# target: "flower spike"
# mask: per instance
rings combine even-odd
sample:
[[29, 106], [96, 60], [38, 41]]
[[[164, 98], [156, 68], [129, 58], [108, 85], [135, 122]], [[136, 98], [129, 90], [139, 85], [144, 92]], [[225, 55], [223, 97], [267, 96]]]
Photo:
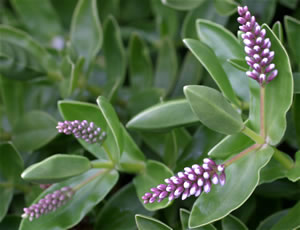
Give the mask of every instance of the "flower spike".
[[243, 40], [245, 46], [246, 60], [247, 64], [251, 67], [252, 71], [246, 71], [247, 76], [257, 81], [262, 86], [270, 82], [277, 76], [278, 72], [275, 68], [275, 64], [272, 63], [273, 57], [274, 59], [275, 52], [270, 50], [271, 46], [270, 38], [265, 38], [266, 33], [266, 29], [261, 29], [260, 25], [257, 23], [255, 17], [251, 15], [249, 11], [247, 6], [241, 7], [240, 5], [238, 8], [238, 14], [241, 16], [236, 20], [242, 25], [238, 28], [244, 33], [241, 36]]
[[75, 121], [70, 121], [58, 122], [58, 127], [57, 125], [58, 132], [63, 133], [67, 135], [71, 135], [72, 134], [78, 139], [82, 139], [88, 143], [95, 143], [99, 142], [102, 143], [105, 139], [107, 134], [94, 124], [94, 122], [89, 122], [85, 120], [81, 121], [77, 120], [73, 120]]
[[71, 199], [75, 192], [74, 191], [71, 187], [64, 187], [59, 190], [57, 190], [52, 193], [47, 195], [42, 199], [37, 202], [39, 203], [34, 204], [27, 208], [23, 208], [24, 212], [22, 215], [22, 218], [29, 218], [29, 221], [32, 221], [35, 217], [36, 219], [38, 218], [42, 215], [46, 214], [50, 212], [54, 212], [55, 210], [61, 206], [66, 204], [69, 199]]
[[225, 169], [223, 164], [218, 165], [212, 160], [208, 158], [204, 158], [202, 166], [195, 164], [191, 167], [185, 167], [183, 172], [178, 172], [176, 176], [165, 179], [165, 184], [161, 184], [156, 187], [150, 189], [151, 191], [144, 194], [142, 198], [145, 204], [156, 202], [154, 201], [160, 202], [167, 197], [170, 201], [181, 197], [182, 201], [183, 200], [192, 195], [198, 197], [203, 191], [206, 193], [210, 192], [212, 184], [216, 184], [220, 183], [222, 187], [225, 183]]

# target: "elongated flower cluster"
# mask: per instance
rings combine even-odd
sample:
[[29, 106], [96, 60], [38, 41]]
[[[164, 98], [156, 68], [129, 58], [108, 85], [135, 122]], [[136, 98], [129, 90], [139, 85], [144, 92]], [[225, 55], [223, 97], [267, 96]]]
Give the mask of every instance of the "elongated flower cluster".
[[38, 203], [34, 204], [27, 208], [23, 208], [24, 212], [22, 215], [22, 218], [28, 218], [31, 222], [34, 218], [38, 218], [42, 215], [44, 215], [50, 212], [54, 212], [56, 209], [63, 205], [65, 205], [68, 200], [74, 195], [74, 190], [70, 187], [63, 187], [63, 188], [45, 196], [45, 198], [41, 199]]
[[266, 33], [266, 29], [261, 29], [260, 25], [257, 23], [255, 18], [248, 10], [248, 6], [238, 7], [238, 12], [240, 16], [237, 20], [242, 25], [238, 28], [243, 32], [242, 37], [243, 41], [245, 45], [246, 59], [247, 63], [252, 69], [252, 71], [247, 71], [247, 75], [257, 81], [262, 85], [271, 81], [277, 76], [278, 72], [275, 68], [275, 64], [272, 63], [273, 57], [274, 59], [275, 52], [270, 50], [271, 44], [270, 39], [265, 37]]
[[149, 189], [153, 192], [146, 193], [142, 198], [145, 204], [156, 202], [154, 201], [160, 202], [164, 199], [168, 197], [169, 201], [179, 198], [181, 195], [181, 199], [184, 200], [188, 197], [193, 195], [198, 197], [203, 191], [207, 193], [210, 192], [212, 184], [216, 184], [220, 183], [221, 187], [225, 184], [226, 176], [225, 177], [224, 165], [218, 165], [212, 160], [208, 158], [204, 158], [202, 166], [196, 164], [191, 167], [184, 168], [184, 172], [177, 173], [177, 175], [164, 180], [166, 184], [161, 184], [156, 187]]
[[81, 139], [82, 139], [88, 143], [99, 143], [103, 142], [106, 137], [106, 133], [94, 124], [94, 122], [89, 122], [85, 120], [82, 121], [76, 120], [72, 121], [70, 121], [58, 122], [58, 127], [57, 125], [58, 132], [63, 133], [67, 135], [69, 135], [73, 134], [76, 138]]

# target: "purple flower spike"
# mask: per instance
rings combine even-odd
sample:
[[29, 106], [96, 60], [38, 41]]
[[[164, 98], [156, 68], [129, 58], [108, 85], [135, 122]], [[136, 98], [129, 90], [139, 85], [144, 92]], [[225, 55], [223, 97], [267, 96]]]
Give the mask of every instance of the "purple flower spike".
[[238, 12], [240, 16], [237, 20], [241, 25], [239, 28], [243, 33], [241, 36], [243, 40], [245, 46], [246, 60], [247, 64], [253, 69], [247, 72], [247, 76], [257, 81], [263, 86], [268, 83], [276, 77], [278, 73], [277, 69], [275, 69], [275, 64], [271, 63], [274, 57], [275, 51], [270, 51], [271, 43], [269, 38], [265, 38], [266, 30], [261, 28], [249, 11], [247, 6], [242, 7], [238, 7]]
[[185, 167], [183, 172], [178, 172], [176, 176], [165, 179], [165, 184], [161, 184], [156, 187], [149, 189], [153, 193], [148, 192], [143, 195], [142, 199], [144, 200], [144, 204], [151, 203], [156, 202], [154, 201], [160, 202], [167, 197], [170, 201], [181, 197], [182, 201], [191, 196], [199, 197], [202, 191], [209, 193], [213, 184], [220, 184], [223, 186], [225, 183], [225, 168], [223, 164], [217, 165], [212, 159], [204, 158], [202, 166], [195, 164], [191, 167]]
[[107, 134], [94, 124], [94, 122], [89, 122], [85, 120], [82, 121], [76, 120], [73, 121], [70, 121], [58, 122], [58, 127], [57, 125], [58, 132], [63, 133], [67, 135], [72, 135], [72, 134], [78, 139], [82, 139], [88, 143], [102, 143], [105, 139]]
[[29, 221], [31, 221], [35, 218], [39, 218], [40, 216], [48, 213], [54, 211], [61, 206], [66, 204], [66, 203], [74, 194], [74, 190], [70, 187], [63, 187], [63, 188], [45, 196], [44, 198], [38, 201], [38, 203], [34, 204], [27, 208], [23, 208], [24, 212], [22, 215], [22, 218], [29, 218]]

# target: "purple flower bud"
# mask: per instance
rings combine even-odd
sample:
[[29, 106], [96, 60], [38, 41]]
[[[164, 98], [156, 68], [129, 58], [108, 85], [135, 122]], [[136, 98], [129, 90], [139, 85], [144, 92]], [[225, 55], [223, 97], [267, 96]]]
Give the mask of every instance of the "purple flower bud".
[[266, 34], [266, 30], [261, 28], [256, 21], [255, 17], [248, 11], [248, 7], [238, 7], [238, 14], [241, 16], [236, 20], [242, 25], [238, 28], [245, 33], [241, 35], [243, 42], [245, 46], [245, 52], [248, 56], [247, 55], [246, 60], [247, 64], [251, 67], [253, 71], [246, 72], [247, 76], [259, 82], [263, 86], [272, 80], [277, 76], [278, 72], [277, 69], [275, 72], [275, 64], [271, 63], [274, 57], [274, 51], [270, 51], [271, 46], [271, 42], [269, 38], [265, 38]]
[[76, 120], [72, 121], [70, 121], [58, 122], [58, 127], [57, 125], [58, 132], [63, 133], [67, 135], [71, 135], [72, 134], [78, 139], [82, 139], [88, 143], [97, 143], [95, 142], [101, 143], [105, 140], [106, 136], [106, 132], [101, 132], [101, 128], [97, 127], [96, 126], [93, 122], [90, 122], [90, 123], [85, 120], [82, 121]]
[[164, 180], [166, 184], [161, 184], [156, 187], [150, 189], [151, 193], [147, 192], [142, 197], [144, 204], [156, 202], [161, 202], [163, 199], [168, 198], [169, 202], [181, 196], [181, 199], [184, 200], [192, 195], [196, 197], [200, 196], [202, 191], [208, 193], [211, 189], [212, 184], [219, 184], [224, 185], [225, 181], [224, 179], [225, 175], [224, 168], [225, 170], [224, 164], [217, 165], [212, 159], [204, 158], [202, 166], [195, 164], [191, 167], [185, 167], [183, 172], [178, 172], [176, 176], [173, 176]]
[[[31, 222], [34, 218], [38, 218], [42, 215], [55, 210], [66, 203], [73, 196], [74, 192], [72, 188], [70, 187], [63, 187], [63, 188], [45, 196], [43, 199], [39, 200], [37, 204], [34, 204], [27, 208], [23, 208], [24, 212], [22, 215], [22, 218], [28, 218]], [[148, 196], [153, 196], [150, 192]]]

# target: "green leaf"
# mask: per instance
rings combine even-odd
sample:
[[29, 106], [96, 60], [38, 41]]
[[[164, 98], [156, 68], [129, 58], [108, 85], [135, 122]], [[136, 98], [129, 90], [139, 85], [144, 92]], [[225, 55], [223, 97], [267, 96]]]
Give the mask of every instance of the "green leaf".
[[300, 178], [300, 151], [298, 151], [297, 153], [296, 151], [295, 158], [296, 158], [295, 163], [292, 169], [289, 170], [287, 174], [288, 179], [294, 182], [298, 181]]
[[300, 224], [299, 214], [300, 212], [300, 202], [298, 202], [295, 206], [290, 209], [287, 214], [278, 221], [271, 229], [272, 230], [293, 229], [295, 229], [299, 228]]
[[131, 183], [121, 189], [110, 198], [101, 210], [97, 218], [96, 229], [123, 230], [131, 230], [136, 228], [135, 220], [135, 214], [139, 213], [143, 215], [150, 215], [154, 214], [148, 211], [147, 211], [139, 201], [136, 195], [134, 185]]
[[111, 100], [114, 96], [118, 88], [123, 84], [126, 72], [126, 55], [122, 41], [120, 30], [117, 21], [111, 16], [104, 22], [104, 33], [103, 48], [105, 63], [105, 68], [108, 80], [106, 87], [106, 94], [108, 99]]
[[300, 94], [300, 73], [298, 72], [294, 73], [293, 72], [294, 86], [294, 94]]
[[162, 3], [172, 8], [179, 10], [191, 10], [197, 7], [205, 1], [203, 0], [162, 0]]
[[34, 164], [29, 167], [22, 173], [21, 177], [25, 180], [42, 184], [50, 184], [58, 182], [81, 174], [92, 168], [90, 162], [86, 157], [74, 155], [56, 154], [38, 163]]
[[299, 43], [300, 35], [300, 21], [296, 19], [289, 16], [285, 16], [284, 18], [284, 22], [286, 30], [288, 43], [290, 50], [294, 58], [294, 60], [297, 60], [296, 63], [299, 67], [300, 65], [300, 47]]
[[102, 44], [102, 30], [99, 18], [98, 19], [97, 4], [97, 0], [84, 1], [86, 0], [81, 0], [77, 3], [72, 19], [70, 37], [71, 44], [76, 50], [79, 56], [83, 56], [86, 60], [86, 64], [90, 63], [96, 55], [100, 49]]
[[162, 88], [165, 89], [168, 95], [175, 85], [177, 74], [177, 56], [175, 48], [173, 42], [168, 38], [164, 38], [160, 44], [159, 45], [158, 58], [157, 58], [155, 74], [154, 82], [154, 86], [158, 88]]
[[36, 199], [34, 203], [38, 202], [42, 198], [47, 194], [52, 192], [65, 186], [69, 186], [73, 187], [77, 185], [81, 182], [85, 181], [102, 170], [102, 173], [93, 180], [77, 191], [67, 204], [59, 208], [55, 212], [51, 212], [38, 218], [31, 222], [27, 219], [23, 219], [20, 226], [19, 230], [45, 229], [49, 229], [62, 230], [69, 229], [79, 223], [83, 219], [85, 215], [91, 211], [93, 207], [99, 203], [108, 193], [116, 183], [118, 179], [118, 172], [114, 170], [109, 171], [103, 170], [93, 169], [79, 176], [75, 177], [63, 182], [55, 184], [45, 191]]
[[239, 101], [236, 96], [227, 77], [223, 77], [226, 76], [226, 75], [215, 54], [211, 48], [210, 48], [204, 43], [203, 42], [191, 39], [184, 39], [184, 43], [189, 49], [196, 57], [206, 69], [214, 80], [224, 95], [229, 99], [236, 105], [239, 106]]
[[273, 226], [283, 217], [287, 214], [289, 210], [287, 209], [288, 210], [283, 210], [275, 213], [270, 216], [267, 217], [267, 218], [260, 222], [259, 227], [258, 225], [257, 230], [265, 230], [273, 228], [271, 227]]
[[[98, 107], [94, 104], [86, 103], [75, 101], [58, 101], [58, 108], [62, 117], [66, 120], [71, 120], [69, 121], [78, 120], [86, 120], [90, 122], [93, 122], [99, 127], [106, 132], [108, 128], [105, 119], [102, 114]], [[104, 151], [102, 147], [98, 144], [90, 144], [81, 139], [77, 139], [82, 146], [96, 157], [102, 159], [106, 159], [107, 158], [106, 154], [108, 154], [110, 159], [115, 158], [109, 154], [111, 153]], [[113, 136], [108, 136], [103, 144], [104, 145], [110, 146], [114, 145], [114, 141]]]
[[[163, 164], [159, 162], [151, 160], [150, 160], [146, 163], [146, 167], [145, 170], [135, 177], [133, 182], [136, 188], [136, 191], [139, 199], [142, 204], [143, 202], [142, 197], [145, 193], [150, 191], [150, 188], [155, 187], [160, 184], [164, 183], [164, 179], [169, 178], [173, 175], [172, 171], [167, 167]], [[152, 203], [144, 204], [144, 206], [147, 210], [152, 211], [165, 208], [166, 207], [172, 203], [167, 199], [166, 199], [159, 203], [157, 202]]]
[[[15, 148], [11, 143], [7, 143], [3, 142], [5, 143], [0, 143], [0, 197], [1, 201], [0, 206], [0, 223], [5, 216], [8, 210], [10, 203], [12, 200], [14, 192], [14, 185], [20, 181], [20, 175], [23, 169], [23, 161], [20, 155]], [[1, 186], [7, 184], [10, 186]]]
[[286, 177], [286, 175], [288, 171], [288, 169], [283, 166], [278, 161], [273, 158], [272, 158], [265, 167], [261, 170], [260, 177], [260, 184], [267, 183], [269, 183], [275, 180]]
[[271, 158], [274, 150], [270, 147], [266, 147], [249, 153], [244, 157], [238, 160], [225, 169], [226, 175], [226, 184], [222, 187], [218, 185], [212, 187], [211, 193], [203, 194], [194, 203], [189, 221], [189, 226], [193, 228], [202, 226], [223, 218], [225, 216], [242, 205], [250, 196], [258, 184], [260, 171], [268, 162]]
[[184, 38], [191, 38], [196, 39], [198, 38], [196, 30], [195, 21], [200, 18], [206, 19], [224, 25], [228, 22], [228, 17], [219, 15], [214, 5], [214, 2], [210, 0], [211, 1], [205, 1], [198, 7], [187, 14], [183, 22], [183, 24], [181, 32], [181, 37]]
[[45, 70], [47, 70], [48, 74], [50, 75], [54, 75], [59, 73], [59, 69], [58, 71], [56, 61], [37, 41], [36, 41], [28, 34], [20, 30], [10, 27], [11, 26], [0, 25], [0, 41], [4, 41], [11, 44], [11, 45], [19, 47], [23, 49], [35, 58]]
[[198, 84], [201, 80], [203, 76], [203, 69], [201, 65], [199, 65], [199, 62], [191, 52], [187, 52], [187, 53], [184, 58], [179, 77], [177, 81], [174, 89], [172, 93], [173, 98], [174, 97], [180, 97], [184, 96], [183, 92], [183, 88], [185, 85], [189, 85]]
[[248, 71], [249, 67], [245, 60], [237, 59], [228, 59], [228, 62], [237, 69], [242, 71], [244, 72]]
[[237, 3], [236, 3], [232, 0], [224, 0], [222, 1], [218, 0], [214, 0], [214, 3], [217, 11], [220, 15], [224, 15], [228, 16], [234, 14], [236, 12], [237, 8]]
[[284, 40], [283, 30], [282, 25], [280, 21], [278, 21], [275, 23], [274, 24], [272, 28], [273, 32], [275, 33], [277, 37], [281, 42], [282, 44]]
[[32, 151], [37, 149], [47, 144], [55, 138], [58, 133], [56, 129], [57, 122], [54, 118], [47, 113], [40, 111], [32, 111], [23, 115], [17, 122], [13, 129], [13, 135], [12, 139], [17, 148], [23, 151]]
[[152, 229], [159, 230], [172, 230], [172, 228], [171, 228], [162, 222], [154, 218], [138, 214], [138, 215], [135, 216], [136, 222], [136, 223], [138, 230], [154, 230]]
[[242, 119], [240, 115], [229, 103], [222, 94], [220, 94], [217, 90], [204, 86], [184, 86], [184, 92], [193, 111], [197, 116], [202, 123], [208, 127], [218, 132], [226, 134], [233, 134], [239, 132], [243, 129], [244, 125]]
[[197, 28], [198, 36], [205, 44], [212, 48], [219, 62], [223, 68], [226, 74], [223, 75], [222, 78], [227, 75], [232, 87], [238, 96], [242, 98], [245, 101], [249, 101], [249, 93], [248, 80], [246, 74], [232, 66], [227, 60], [230, 59], [237, 59], [244, 60], [245, 55], [243, 49], [243, 48], [235, 36], [231, 32], [220, 25], [207, 20], [199, 19], [196, 23]]
[[38, 0], [29, 0], [25, 1], [21, 0], [12, 0], [11, 3], [15, 10], [17, 11], [18, 15], [29, 31], [31, 35], [32, 34], [36, 36], [45, 43], [50, 43], [53, 38], [58, 35], [62, 35], [63, 33], [62, 27], [59, 20], [58, 16], [51, 3], [49, 0], [45, 0], [41, 2]]
[[151, 59], [148, 48], [147, 47], [143, 40], [141, 39], [139, 35], [135, 34], [133, 34], [130, 39], [129, 46], [129, 59], [130, 81], [130, 85], [132, 88], [139, 89], [143, 89], [148, 88], [152, 86], [153, 76], [153, 72]]
[[7, 215], [0, 223], [0, 229], [11, 230], [16, 230], [18, 229], [20, 224], [21, 218], [20, 216], [12, 215]]
[[284, 5], [284, 6], [289, 8], [291, 9], [295, 9], [297, 6], [298, 0], [288, 0], [290, 1], [283, 0], [279, 0], [280, 4]]
[[123, 140], [121, 124], [115, 111], [111, 104], [108, 101], [105, 97], [101, 96], [97, 98], [97, 103], [100, 110], [106, 122], [107, 128], [107, 136], [112, 136], [113, 138], [114, 143], [113, 145], [109, 145], [109, 150], [112, 154], [114, 163], [115, 162], [119, 162], [123, 149]]
[[127, 123], [126, 127], [130, 129], [145, 130], [168, 130], [176, 127], [189, 125], [199, 122], [198, 118], [196, 117], [191, 109], [187, 100], [185, 99], [181, 99], [179, 100], [175, 100], [158, 104], [147, 109], [138, 114], [134, 117]]
[[248, 229], [246, 225], [240, 220], [236, 217], [230, 214], [223, 219], [222, 220], [222, 230], [246, 230]]
[[[184, 209], [180, 209], [180, 217], [182, 228], [182, 230], [193, 230], [190, 228], [189, 228], [188, 224], [190, 213], [190, 212]], [[211, 224], [210, 224], [200, 227], [194, 228], [192, 229], [195, 230], [216, 230], [216, 228]]]

